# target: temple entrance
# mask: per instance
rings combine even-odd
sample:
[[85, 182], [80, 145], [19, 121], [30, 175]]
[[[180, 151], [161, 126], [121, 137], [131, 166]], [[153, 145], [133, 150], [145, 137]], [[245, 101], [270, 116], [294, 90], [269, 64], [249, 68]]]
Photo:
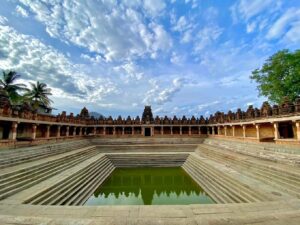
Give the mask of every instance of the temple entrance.
[[145, 136], [151, 136], [151, 128], [145, 128]]
[[294, 138], [293, 130], [293, 126], [292, 123], [279, 123], [279, 130], [280, 138]]

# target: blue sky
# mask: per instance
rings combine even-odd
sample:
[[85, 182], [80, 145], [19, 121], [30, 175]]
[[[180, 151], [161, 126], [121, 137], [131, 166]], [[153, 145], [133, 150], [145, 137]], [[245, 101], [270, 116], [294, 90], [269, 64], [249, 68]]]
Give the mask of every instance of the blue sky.
[[249, 104], [259, 107], [265, 99], [257, 95], [256, 84], [249, 80], [252, 71], [262, 65], [267, 58], [279, 50], [287, 48], [293, 50], [300, 48], [300, 1], [296, 0], [172, 0], [168, 1], [156, 0], [84, 0], [2, 0], [0, 10], [0, 69], [13, 69], [20, 73], [25, 84], [37, 80], [47, 83], [52, 89], [54, 102], [53, 106], [60, 111], [64, 110], [77, 113], [84, 105], [91, 111], [96, 111], [106, 115], [136, 116], [141, 114], [144, 105], [151, 105], [155, 115], [206, 116], [219, 110], [225, 112], [239, 108], [246, 109]]

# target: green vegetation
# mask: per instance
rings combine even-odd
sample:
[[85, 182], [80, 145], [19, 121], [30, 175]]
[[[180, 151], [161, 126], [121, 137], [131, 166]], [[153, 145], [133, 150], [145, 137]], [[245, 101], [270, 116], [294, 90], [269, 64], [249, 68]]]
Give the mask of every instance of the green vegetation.
[[300, 50], [296, 50], [295, 52], [291, 52], [288, 50], [282, 50], [271, 56], [264, 64], [262, 68], [254, 70], [250, 78], [254, 80], [258, 83], [258, 88], [260, 96], [266, 96], [271, 101], [280, 104], [286, 99], [293, 101], [300, 96]]
[[17, 104], [21, 102], [22, 100], [22, 96], [20, 93], [25, 91], [27, 90], [25, 85], [23, 84], [16, 83], [17, 79], [21, 78], [19, 77], [21, 76], [14, 71], [9, 71], [7, 72], [3, 71], [3, 77], [4, 78], [0, 79], [0, 88], [4, 90], [4, 91], [8, 96], [11, 103], [12, 104]]
[[87, 201], [84, 205], [174, 205], [197, 204], [213, 204], [214, 202], [194, 180], [180, 167], [174, 168], [117, 168], [112, 173]]
[[29, 104], [34, 111], [40, 107], [50, 107], [52, 101], [47, 97], [51, 95], [51, 89], [46, 87], [48, 86], [44, 83], [40, 83], [38, 80], [36, 84], [30, 82], [31, 88], [29, 89], [24, 84], [16, 83], [20, 76], [17, 72], [13, 71], [3, 71], [3, 76], [0, 80], [0, 89], [2, 89], [8, 97], [12, 105], [18, 105]]
[[31, 88], [32, 89], [27, 90], [27, 91], [24, 96], [25, 98], [29, 100], [33, 108], [36, 109], [40, 106], [45, 106], [49, 107], [52, 101], [53, 100], [50, 100], [48, 96], [51, 95], [51, 89], [49, 88], [46, 87], [48, 86], [44, 83], [40, 83], [38, 80], [36, 83], [37, 84], [31, 83], [30, 82]]

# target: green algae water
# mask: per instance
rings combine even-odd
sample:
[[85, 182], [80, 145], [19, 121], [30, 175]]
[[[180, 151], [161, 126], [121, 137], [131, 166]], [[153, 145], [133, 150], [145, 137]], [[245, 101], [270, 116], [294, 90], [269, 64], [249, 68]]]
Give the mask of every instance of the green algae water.
[[210, 204], [215, 203], [192, 178], [180, 167], [174, 168], [117, 168], [112, 173], [96, 190], [92, 196], [88, 199], [85, 205], [175, 205], [198, 204]]

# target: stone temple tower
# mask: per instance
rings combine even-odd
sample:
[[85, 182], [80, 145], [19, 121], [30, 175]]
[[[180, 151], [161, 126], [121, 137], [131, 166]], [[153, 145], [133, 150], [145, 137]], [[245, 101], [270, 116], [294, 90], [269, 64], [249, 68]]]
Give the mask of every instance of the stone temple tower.
[[154, 120], [152, 112], [151, 106], [145, 106], [142, 116], [142, 122], [146, 124], [153, 123]]

